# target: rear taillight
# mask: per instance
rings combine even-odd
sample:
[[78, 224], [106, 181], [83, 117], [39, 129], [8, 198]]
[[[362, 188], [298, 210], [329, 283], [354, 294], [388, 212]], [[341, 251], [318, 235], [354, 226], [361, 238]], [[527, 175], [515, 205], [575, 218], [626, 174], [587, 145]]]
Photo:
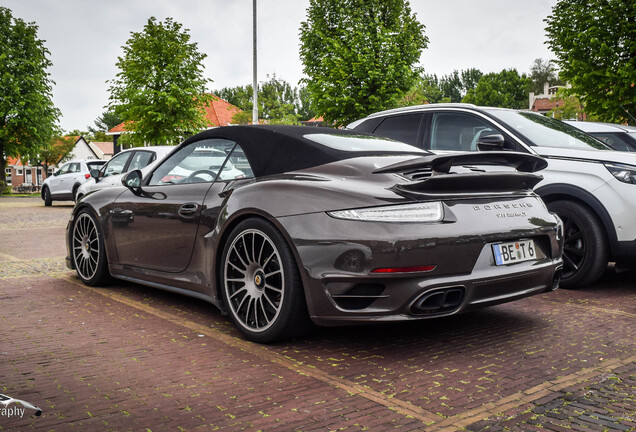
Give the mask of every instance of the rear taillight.
[[436, 267], [436, 265], [424, 265], [420, 266], [397, 267], [383, 268], [377, 268], [371, 271], [371, 273], [401, 273], [424, 272], [428, 272], [434, 270]]
[[85, 178], [88, 179], [92, 176], [88, 173], [86, 175], [85, 173]]

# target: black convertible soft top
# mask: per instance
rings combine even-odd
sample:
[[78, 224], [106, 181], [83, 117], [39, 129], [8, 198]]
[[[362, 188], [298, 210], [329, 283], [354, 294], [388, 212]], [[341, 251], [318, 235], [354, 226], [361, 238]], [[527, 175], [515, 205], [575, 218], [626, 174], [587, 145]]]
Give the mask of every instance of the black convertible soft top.
[[406, 144], [385, 138], [348, 130], [302, 126], [270, 125], [248, 125], [246, 126], [228, 126], [206, 130], [185, 140], [181, 145], [184, 146], [195, 141], [208, 138], [222, 138], [238, 142], [245, 152], [255, 176], [259, 177], [304, 169], [354, 157], [405, 154], [424, 155], [428, 152]]

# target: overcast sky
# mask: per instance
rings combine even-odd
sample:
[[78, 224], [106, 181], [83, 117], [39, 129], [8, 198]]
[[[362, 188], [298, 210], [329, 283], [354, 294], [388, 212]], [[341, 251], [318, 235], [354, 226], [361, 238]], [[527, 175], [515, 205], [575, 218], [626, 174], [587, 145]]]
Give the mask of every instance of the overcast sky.
[[[50, 72], [54, 81], [53, 100], [62, 113], [61, 126], [66, 131], [75, 129], [86, 130], [103, 111], [108, 101], [107, 80], [114, 78], [117, 72], [115, 63], [132, 31], [140, 32], [150, 16], [162, 20], [170, 16], [189, 30], [200, 51], [208, 55], [205, 61], [205, 75], [214, 80], [209, 90], [252, 83], [252, 0], [0, 0], [0, 6], [9, 7], [14, 15], [39, 26], [39, 38], [45, 40], [53, 63]], [[485, 72], [498, 72], [505, 68], [515, 68], [520, 72], [528, 72], [535, 58], [553, 59], [546, 45], [543, 19], [549, 15], [557, 0], [411, 0], [411, 5], [430, 40], [420, 62], [427, 72], [442, 75], [458, 70], [475, 67]], [[296, 86], [303, 75], [299, 54], [299, 26], [305, 18], [309, 0], [258, 0], [258, 80], [263, 81], [272, 73]]]

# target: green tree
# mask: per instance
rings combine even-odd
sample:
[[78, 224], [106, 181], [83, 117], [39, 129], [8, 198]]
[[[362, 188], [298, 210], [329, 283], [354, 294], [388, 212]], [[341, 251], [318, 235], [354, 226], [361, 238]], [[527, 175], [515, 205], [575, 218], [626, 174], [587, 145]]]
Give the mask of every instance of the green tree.
[[468, 92], [476, 87], [479, 81], [483, 77], [483, 72], [478, 69], [474, 68], [469, 68], [471, 69], [462, 70], [460, 74], [461, 78], [463, 94], [461, 95], [465, 96]]
[[552, 14], [545, 20], [549, 46], [557, 58], [557, 63], [560, 68], [560, 77], [573, 86], [567, 93], [578, 95], [588, 113], [595, 114], [602, 120], [613, 122], [629, 121], [636, 124], [636, 3], [632, 0], [561, 0], [552, 8]]
[[532, 82], [532, 91], [537, 94], [542, 93], [546, 82], [552, 85], [560, 85], [561, 81], [558, 79], [557, 70], [554, 66], [552, 60], [545, 60], [540, 58], [536, 58], [530, 70], [530, 78]]
[[65, 136], [63, 137], [54, 137], [40, 150], [37, 161], [44, 168], [44, 172], [48, 173], [48, 167], [51, 165], [56, 165], [68, 158], [70, 152], [73, 148], [76, 141], [75, 137]]
[[491, 73], [483, 75], [475, 88], [468, 91], [462, 102], [468, 103], [472, 103], [477, 105], [518, 109], [527, 108], [528, 100], [528, 90], [532, 81], [525, 74], [519, 75], [516, 69], [503, 70], [499, 73]]
[[163, 22], [157, 22], [156, 18], [150, 17], [142, 32], [133, 32], [123, 48], [124, 55], [118, 58], [117, 66], [119, 70], [116, 78], [110, 81], [110, 103], [108, 108], [127, 123], [126, 127], [130, 134], [123, 134], [121, 140], [133, 146], [151, 142], [156, 145], [175, 144], [185, 136], [206, 128], [205, 107], [212, 101], [212, 95], [206, 92], [206, 84], [212, 80], [203, 77], [203, 67], [202, 62], [206, 55], [199, 52], [196, 43], [190, 41], [189, 29], [182, 29], [182, 25], [168, 18]]
[[298, 119], [301, 121], [307, 121], [315, 117], [316, 113], [312, 106], [311, 101], [311, 95], [309, 91], [306, 86], [301, 85], [298, 89], [297, 111]]
[[297, 90], [291, 87], [289, 83], [272, 75], [266, 82], [260, 82], [258, 96], [260, 117], [272, 123], [280, 123], [284, 124], [297, 123], [296, 107], [297, 97]]
[[463, 87], [459, 72], [455, 69], [451, 74], [442, 76], [439, 81], [439, 86], [441, 90], [444, 97], [448, 98], [450, 102], [456, 103], [461, 102], [463, 95], [464, 97]]
[[[315, 115], [311, 109], [306, 90], [302, 86], [299, 90], [286, 81], [279, 78], [274, 74], [265, 81], [260, 82], [258, 95], [259, 107], [259, 117], [266, 120], [270, 123], [289, 124], [296, 124], [300, 120], [308, 120]], [[227, 87], [214, 92], [217, 96], [249, 113], [250, 120], [253, 107], [252, 97], [253, 93], [251, 84], [245, 86]], [[233, 122], [244, 125], [248, 116], [242, 113], [237, 113], [233, 118]]]
[[9, 9], [0, 6], [0, 193], [5, 190], [5, 170], [7, 157], [20, 157], [24, 160], [37, 160], [37, 155], [58, 130], [57, 123], [60, 113], [52, 101], [52, 87], [53, 83], [47, 70], [52, 64], [48, 57], [50, 53], [42, 41], [37, 36], [38, 26], [34, 23], [26, 23], [22, 19], [14, 17]]
[[438, 78], [435, 74], [424, 74], [416, 79], [416, 81], [400, 100], [398, 104], [400, 106], [408, 106], [432, 103], [450, 102], [450, 98], [445, 97], [440, 86]]
[[582, 119], [583, 118], [588, 121], [598, 121], [598, 117], [586, 113], [584, 107], [579, 98], [574, 95], [568, 94], [567, 89], [565, 88], [559, 88], [556, 93], [550, 100], [558, 104], [548, 112], [554, 118], [560, 120]]
[[244, 111], [249, 111], [250, 120], [252, 115], [253, 103], [252, 99], [253, 93], [253, 88], [250, 84], [245, 86], [226, 87], [219, 90], [215, 90], [214, 92], [218, 97], [243, 110]]
[[403, 106], [426, 103], [459, 103], [468, 91], [475, 88], [479, 80], [484, 74], [478, 69], [473, 68], [461, 71], [455, 70], [450, 75], [445, 75], [438, 79], [436, 74], [430, 75], [424, 74], [417, 79], [415, 83], [404, 96], [398, 105]]
[[419, 60], [422, 50], [428, 45], [428, 39], [424, 34], [424, 26], [419, 23], [406, 0], [310, 0], [307, 12], [307, 20], [301, 23], [300, 32], [301, 47], [300, 55], [307, 78], [303, 80], [311, 96], [312, 107], [328, 121], [337, 127], [376, 111], [394, 107], [416, 79], [419, 70], [412, 66]]
[[106, 134], [109, 130], [118, 125], [123, 121], [118, 115], [111, 111], [104, 111], [94, 122], [94, 127], [88, 125], [89, 137], [91, 140], [103, 142], [108, 141], [113, 141], [113, 137]]

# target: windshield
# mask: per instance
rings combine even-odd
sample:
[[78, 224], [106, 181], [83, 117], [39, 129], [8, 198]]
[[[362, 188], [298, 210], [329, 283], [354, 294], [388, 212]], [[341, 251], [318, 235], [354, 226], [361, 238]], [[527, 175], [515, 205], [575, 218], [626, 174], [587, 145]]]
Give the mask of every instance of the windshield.
[[596, 139], [585, 133], [567, 124], [555, 119], [531, 112], [492, 109], [486, 111], [509, 126], [516, 132], [522, 135], [530, 141], [532, 145], [544, 147], [573, 148], [587, 150], [607, 150], [609, 148]]

